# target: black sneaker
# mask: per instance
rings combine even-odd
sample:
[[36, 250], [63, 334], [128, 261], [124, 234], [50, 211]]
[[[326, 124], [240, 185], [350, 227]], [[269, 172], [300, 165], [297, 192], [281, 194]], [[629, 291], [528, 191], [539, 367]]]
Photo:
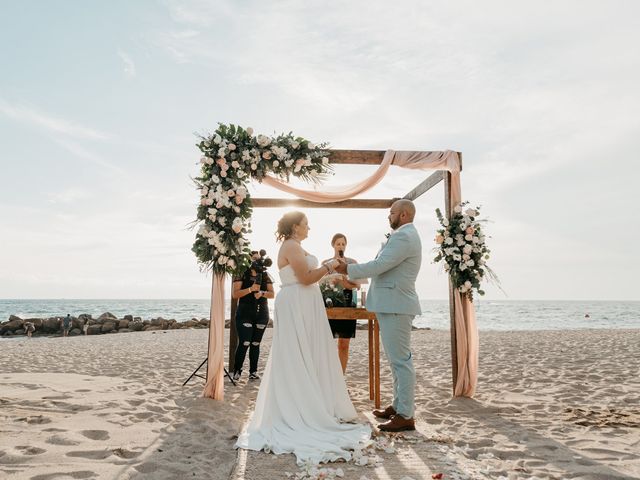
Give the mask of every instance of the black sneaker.
[[256, 373], [258, 372], [251, 372], [249, 376], [249, 380], [256, 380], [260, 379], [260, 376]]
[[240, 379], [241, 375], [241, 371], [234, 371], [232, 374], [232, 378], [234, 381], [238, 381]]

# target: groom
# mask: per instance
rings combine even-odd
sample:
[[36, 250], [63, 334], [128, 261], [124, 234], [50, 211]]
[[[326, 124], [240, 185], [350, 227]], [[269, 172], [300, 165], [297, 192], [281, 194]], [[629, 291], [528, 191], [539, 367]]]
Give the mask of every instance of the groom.
[[375, 313], [380, 327], [384, 349], [392, 370], [394, 394], [392, 404], [383, 410], [374, 410], [373, 414], [377, 417], [388, 421], [379, 425], [380, 430], [390, 432], [409, 430], [415, 430], [414, 407], [415, 373], [410, 346], [410, 340], [413, 317], [421, 313], [418, 297], [415, 290], [415, 283], [421, 264], [421, 242], [417, 231], [413, 224], [416, 210], [411, 200], [401, 199], [392, 204], [388, 218], [390, 226], [394, 230], [373, 261], [361, 264], [349, 264], [341, 263], [336, 269], [339, 273], [348, 274], [349, 279], [372, 278], [366, 301], [366, 309]]

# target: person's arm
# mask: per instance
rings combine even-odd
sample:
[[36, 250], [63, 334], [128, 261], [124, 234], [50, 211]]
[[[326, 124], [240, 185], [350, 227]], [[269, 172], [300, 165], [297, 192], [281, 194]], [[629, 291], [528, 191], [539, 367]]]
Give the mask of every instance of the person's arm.
[[301, 246], [296, 241], [286, 241], [286, 245], [283, 245], [285, 258], [286, 258], [294, 271], [297, 279], [304, 285], [309, 285], [317, 282], [323, 277], [331, 271], [331, 267], [338, 264], [337, 260], [324, 264], [315, 269], [310, 269], [306, 259], [305, 253]]
[[275, 294], [272, 283], [267, 283], [266, 290], [262, 290], [260, 291], [261, 297], [263, 297], [269, 299], [273, 299], [275, 296]]
[[251, 287], [246, 288], [242, 289], [242, 281], [234, 281], [233, 283], [232, 298], [239, 299], [253, 292], [259, 291], [260, 286], [254, 283]]
[[386, 246], [375, 260], [362, 264], [352, 264], [346, 265], [347, 273], [350, 279], [367, 278], [377, 276], [395, 267], [407, 258], [408, 254], [412, 251], [408, 236], [403, 232], [399, 232], [391, 236]]

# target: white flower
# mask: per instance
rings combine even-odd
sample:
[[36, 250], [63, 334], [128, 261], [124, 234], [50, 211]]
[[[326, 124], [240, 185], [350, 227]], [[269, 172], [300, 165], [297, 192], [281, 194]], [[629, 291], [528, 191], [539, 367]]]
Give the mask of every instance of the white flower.
[[233, 162], [232, 160], [231, 166], [235, 169], [239, 168], [240, 166], [240, 165], [237, 160], [236, 162], [235, 159]]
[[218, 259], [218, 264], [223, 265], [228, 261], [228, 257], [221, 255]]
[[209, 165], [211, 165], [215, 162], [214, 161], [212, 158], [208, 157], [207, 156], [207, 161], [205, 162]]
[[209, 238], [208, 240], [208, 244], [213, 246], [214, 245], [216, 244], [216, 240], [212, 239], [214, 238]]
[[462, 209], [460, 205], [456, 205], [454, 208], [454, 212], [457, 213], [461, 213], [462, 211]]
[[220, 173], [220, 176], [224, 178], [227, 177], [227, 173], [226, 170], [222, 170]]
[[464, 264], [466, 263], [460, 263], [458, 268], [459, 268], [460, 271], [463, 271], [467, 269], [466, 265]]
[[202, 196], [207, 196], [209, 192], [208, 186], [207, 188], [206, 186], [202, 188], [201, 193]]
[[470, 208], [465, 211], [465, 214], [471, 217], [475, 217], [478, 214], [476, 210]]
[[277, 160], [276, 159], [273, 163], [273, 167], [276, 168], [279, 166], [280, 162]]
[[215, 175], [212, 175], [211, 180], [215, 183], [219, 183], [220, 181], [219, 177]]
[[453, 238], [449, 237], [447, 237], [447, 239], [446, 237], [444, 241], [445, 243], [445, 244], [449, 245], [453, 244]]
[[222, 226], [224, 227], [226, 224], [226, 218], [222, 216], [218, 217], [218, 223]]
[[208, 159], [208, 157], [204, 156], [203, 155], [200, 159], [200, 163], [202, 164], [206, 164]]
[[213, 200], [210, 198], [206, 198], [208, 199], [203, 199], [204, 203], [204, 205], [205, 205], [209, 206], [213, 204]]
[[310, 142], [308, 144], [308, 148], [312, 150], [314, 150], [316, 147], [316, 145]]
[[468, 255], [469, 254], [472, 252], [473, 248], [471, 245], [465, 245], [463, 249], [463, 252]]
[[251, 163], [251, 170], [255, 170], [253, 171], [257, 170], [257, 166], [254, 162], [252, 165]]
[[472, 239], [473, 243], [478, 244], [480, 242], [479, 237], [475, 236], [473, 236]]
[[464, 286], [468, 289], [470, 289], [472, 286], [471, 282], [469, 281], [465, 281]]
[[213, 140], [215, 144], [220, 144], [222, 141], [222, 137], [221, 139], [220, 135], [216, 134]]
[[293, 149], [297, 149], [299, 147], [299, 143], [297, 141], [293, 140], [290, 141], [290, 145]]
[[473, 237], [472, 235], [465, 235], [465, 237], [464, 237], [466, 241], [472, 241]]
[[450, 269], [450, 268], [449, 264], [445, 263], [444, 268], [444, 270], [448, 272]]
[[457, 239], [457, 246], [461, 247], [465, 245], [465, 241], [463, 239], [459, 239], [458, 241]]
[[231, 151], [237, 150], [236, 149], [236, 145], [232, 143], [230, 143], [227, 148]]
[[453, 254], [453, 259], [456, 261], [461, 261], [461, 255], [459, 254]]
[[227, 262], [227, 267], [234, 268], [235, 266], [235, 261], [233, 259], [229, 259]]
[[470, 259], [466, 261], [466, 266], [469, 267], [473, 267], [475, 264], [475, 262], [471, 259]]
[[328, 165], [329, 163], [329, 158], [327, 157], [323, 157], [322, 160], [323, 165]]
[[268, 137], [264, 135], [258, 135], [257, 140], [258, 145], [262, 147], [266, 147], [267, 146], [271, 143], [271, 139]]
[[295, 160], [289, 159], [291, 160], [286, 160], [285, 162], [285, 166], [287, 167], [291, 167], [293, 165], [294, 161]]
[[232, 190], [228, 190], [227, 192], [227, 196], [230, 198], [235, 196], [235, 192]]
[[463, 254], [462, 256], [462, 260], [466, 262], [467, 261], [471, 258], [470, 257], [468, 254]]
[[254, 131], [253, 128], [249, 127], [246, 130], [246, 131], [249, 136], [253, 136]]
[[449, 220], [446, 218], [444, 218], [442, 222], [443, 226], [448, 227], [449, 225]]

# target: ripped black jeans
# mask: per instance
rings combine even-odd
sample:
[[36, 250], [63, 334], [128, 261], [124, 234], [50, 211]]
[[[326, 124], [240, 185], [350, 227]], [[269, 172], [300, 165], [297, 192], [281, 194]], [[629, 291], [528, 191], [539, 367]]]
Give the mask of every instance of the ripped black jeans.
[[245, 308], [249, 305], [239, 305], [236, 314], [236, 328], [238, 336], [238, 345], [235, 354], [234, 371], [241, 371], [246, 357], [247, 350], [249, 350], [249, 357], [250, 365], [249, 372], [253, 374], [257, 372], [260, 349], [260, 344], [269, 320], [269, 313], [267, 305], [266, 302], [259, 304], [254, 308]]

